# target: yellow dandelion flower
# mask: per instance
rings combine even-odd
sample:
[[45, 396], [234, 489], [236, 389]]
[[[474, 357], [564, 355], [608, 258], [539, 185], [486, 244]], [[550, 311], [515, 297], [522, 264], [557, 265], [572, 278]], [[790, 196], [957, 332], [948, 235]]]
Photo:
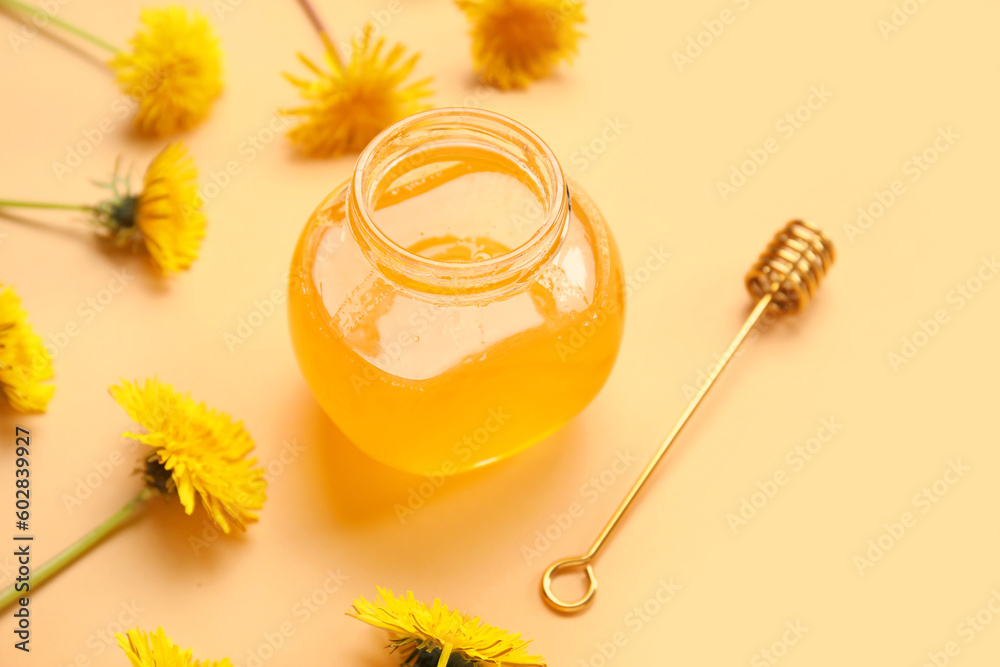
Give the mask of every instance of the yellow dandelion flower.
[[398, 43], [384, 54], [385, 38], [372, 39], [373, 25], [367, 24], [361, 34], [353, 40], [351, 56], [345, 67], [332, 44], [325, 38], [327, 72], [300, 53], [299, 58], [317, 77], [311, 81], [288, 74], [284, 75], [300, 92], [307, 105], [282, 111], [286, 115], [299, 117], [299, 121], [288, 133], [289, 138], [303, 153], [315, 157], [330, 157], [360, 150], [381, 131], [398, 120], [427, 108], [423, 100], [430, 96], [430, 77], [406, 84], [418, 60], [419, 53], [405, 57], [405, 48]]
[[119, 176], [117, 166], [110, 182], [100, 184], [112, 191], [112, 196], [96, 205], [80, 205], [0, 199], [0, 209], [6, 207], [68, 209], [87, 212], [100, 233], [118, 246], [128, 245], [144, 248], [156, 266], [166, 275], [189, 269], [197, 257], [206, 226], [206, 219], [201, 209], [203, 202], [197, 191], [197, 168], [183, 143], [178, 141], [168, 145], [152, 160], [145, 174], [143, 188], [138, 194], [132, 194], [128, 178]]
[[139, 104], [133, 124], [143, 134], [159, 136], [189, 129], [207, 116], [213, 103], [222, 91], [220, 42], [207, 18], [195, 9], [190, 12], [181, 6], [168, 6], [163, 8], [149, 8], [142, 10], [140, 19], [145, 29], [140, 29], [130, 41], [133, 50], [118, 52], [109, 62], [120, 88]]
[[583, 35], [579, 27], [585, 20], [583, 3], [575, 0], [456, 0], [456, 4], [465, 13], [471, 24], [472, 46], [474, 65], [484, 82], [502, 89], [523, 88], [533, 81], [549, 76], [560, 61], [570, 62], [577, 52], [578, 44]]
[[370, 625], [390, 631], [393, 650], [401, 649], [408, 652], [403, 664], [419, 667], [544, 667], [545, 663], [541, 656], [528, 655], [526, 650], [529, 643], [520, 636], [488, 625], [478, 617], [473, 618], [459, 612], [450, 610], [437, 599], [429, 606], [415, 600], [411, 591], [397, 599], [391, 591], [380, 587], [376, 599], [370, 602], [361, 596], [347, 614]]
[[218, 39], [206, 17], [194, 9], [189, 16], [185, 8], [178, 6], [141, 10], [140, 19], [146, 30], [139, 30], [130, 42], [133, 50], [125, 51], [97, 36], [50, 13], [40, 11], [38, 7], [18, 0], [0, 0], [0, 5], [20, 12], [39, 25], [50, 25], [63, 29], [114, 54], [108, 64], [121, 88], [139, 108], [133, 123], [140, 133], [157, 136], [188, 129], [206, 117], [214, 100], [221, 94], [221, 53]]
[[263, 468], [255, 467], [256, 459], [248, 457], [255, 444], [241, 422], [234, 422], [228, 414], [194, 402], [189, 395], [176, 393], [171, 386], [152, 379], [142, 384], [125, 382], [109, 388], [112, 397], [145, 432], [123, 434], [155, 449], [146, 461], [146, 484], [165, 494], [176, 494], [188, 515], [193, 512], [196, 494], [209, 514], [223, 532], [230, 533], [231, 522], [241, 529], [258, 518], [254, 512], [262, 508], [266, 495]]
[[20, 412], [44, 412], [54, 393], [54, 386], [42, 383], [53, 377], [52, 361], [40, 338], [27, 321], [27, 315], [22, 307], [20, 299], [11, 286], [0, 286], [0, 389], [14, 409]]
[[134, 203], [134, 225], [155, 264], [165, 273], [175, 273], [188, 269], [197, 257], [206, 226], [206, 219], [201, 210], [203, 203], [197, 191], [197, 168], [181, 142], [169, 144], [152, 160], [144, 176], [144, 187]]
[[123, 649], [133, 667], [232, 667], [231, 663], [228, 658], [220, 661], [197, 661], [192, 659], [192, 649], [183, 650], [168, 638], [161, 627], [154, 632], [147, 633], [137, 629], [128, 630], [126, 634], [119, 633], [115, 635], [119, 646]]
[[144, 176], [143, 188], [139, 194], [131, 194], [127, 180], [114, 175], [111, 183], [105, 185], [111, 189], [115, 196], [96, 205], [94, 222], [106, 231], [110, 239], [117, 245], [142, 245], [156, 265], [164, 274], [176, 273], [188, 269], [197, 257], [206, 226], [206, 219], [201, 209], [203, 203], [197, 191], [197, 169], [184, 144], [178, 141], [168, 145], [152, 160]]
[[[253, 448], [253, 441], [240, 422], [234, 422], [228, 414], [195, 403], [189, 396], [176, 393], [171, 386], [153, 379], [142, 384], [125, 382], [109, 388], [112, 397], [145, 432], [123, 434], [151, 447], [154, 451], [145, 459], [145, 485], [126, 505], [32, 573], [31, 588], [33, 592], [143, 510], [152, 497], [177, 495], [187, 514], [192, 514], [197, 495], [211, 517], [223, 532], [228, 534], [234, 524], [241, 529], [257, 519], [256, 511], [261, 509], [265, 500], [266, 482], [263, 469], [255, 467], [256, 459], [249, 456]], [[17, 601], [23, 594], [16, 583], [0, 592], [0, 611]], [[162, 662], [132, 664], [185, 665], [189, 663], [169, 661], [186, 659], [166, 650]], [[140, 659], [157, 657], [155, 640], [149, 654], [136, 642], [134, 654]]]

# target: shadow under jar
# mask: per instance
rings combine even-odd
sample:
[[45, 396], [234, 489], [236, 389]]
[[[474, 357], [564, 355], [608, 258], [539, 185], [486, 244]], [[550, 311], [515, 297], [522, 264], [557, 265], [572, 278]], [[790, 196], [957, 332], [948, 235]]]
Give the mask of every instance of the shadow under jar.
[[301, 370], [317, 400], [346, 436], [368, 455], [392, 467], [417, 474], [451, 474], [504, 458], [545, 438], [565, 424], [594, 398], [608, 377], [619, 350], [624, 324], [624, 280], [619, 252], [603, 218], [588, 196], [566, 179], [551, 149], [528, 128], [499, 114], [477, 109], [449, 108], [427, 111], [404, 119], [378, 135], [360, 155], [351, 180], [330, 194], [313, 213], [300, 238], [291, 266], [289, 308], [291, 336]]

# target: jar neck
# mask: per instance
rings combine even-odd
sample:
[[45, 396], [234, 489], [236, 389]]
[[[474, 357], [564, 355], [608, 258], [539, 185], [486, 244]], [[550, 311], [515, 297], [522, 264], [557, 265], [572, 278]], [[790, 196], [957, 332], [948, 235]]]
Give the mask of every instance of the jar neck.
[[[356, 241], [368, 258], [390, 281], [416, 291], [470, 300], [492, 298], [515, 291], [534, 280], [557, 252], [569, 229], [570, 197], [561, 167], [552, 151], [533, 131], [500, 114], [472, 108], [445, 108], [418, 113], [391, 126], [376, 137], [360, 155], [348, 187], [346, 204], [348, 221]], [[404, 191], [439, 172], [442, 164], [454, 164], [463, 155], [482, 154], [529, 188], [535, 201], [511, 207], [511, 211], [490, 211], [493, 216], [499, 215], [523, 241], [506, 252], [468, 261], [440, 261], [412, 252], [392, 238], [391, 231], [380, 227], [375, 216], [387, 192]]]

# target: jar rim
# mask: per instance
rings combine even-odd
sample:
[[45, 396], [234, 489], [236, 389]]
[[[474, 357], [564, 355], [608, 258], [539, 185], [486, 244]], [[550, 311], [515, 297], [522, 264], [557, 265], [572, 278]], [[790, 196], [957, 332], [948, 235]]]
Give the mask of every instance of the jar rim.
[[[443, 107], [417, 113], [401, 120], [379, 133], [360, 154], [348, 185], [348, 205], [353, 214], [351, 224], [359, 243], [371, 259], [389, 271], [392, 278], [404, 283], [423, 283], [427, 287], [478, 293], [521, 282], [554, 255], [565, 237], [569, 227], [570, 197], [564, 174], [552, 149], [533, 131], [518, 121], [496, 112], [470, 107]], [[384, 151], [402, 139], [435, 132], [446, 135], [450, 131], [457, 135], [462, 131], [482, 133], [483, 137], [496, 139], [498, 146], [506, 140], [531, 156], [530, 167], [545, 196], [538, 203], [545, 210], [537, 229], [524, 241], [507, 251], [487, 258], [456, 262], [432, 259], [408, 250], [383, 230], [374, 220], [375, 204], [373, 197], [382, 181], [378, 172], [386, 167]], [[419, 145], [403, 155], [414, 157], [425, 149]]]

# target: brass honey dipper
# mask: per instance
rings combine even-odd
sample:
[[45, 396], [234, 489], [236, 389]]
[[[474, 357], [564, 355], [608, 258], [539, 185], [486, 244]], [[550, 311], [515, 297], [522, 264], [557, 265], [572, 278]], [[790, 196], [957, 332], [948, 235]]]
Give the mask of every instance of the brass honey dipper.
[[[558, 611], [573, 612], [581, 610], [591, 603], [597, 590], [597, 583], [592, 564], [632, 503], [712, 386], [764, 313], [769, 309], [778, 314], [790, 314], [800, 312], [809, 302], [835, 260], [835, 251], [831, 241], [815, 224], [795, 219], [778, 232], [745, 278], [746, 289], [758, 301], [747, 319], [700, 389], [693, 398], [670, 433], [629, 491], [586, 554], [557, 561], [548, 567], [542, 578], [542, 593], [548, 604]], [[552, 578], [562, 571], [584, 567], [588, 583], [587, 593], [577, 602], [565, 602], [552, 592]]]

